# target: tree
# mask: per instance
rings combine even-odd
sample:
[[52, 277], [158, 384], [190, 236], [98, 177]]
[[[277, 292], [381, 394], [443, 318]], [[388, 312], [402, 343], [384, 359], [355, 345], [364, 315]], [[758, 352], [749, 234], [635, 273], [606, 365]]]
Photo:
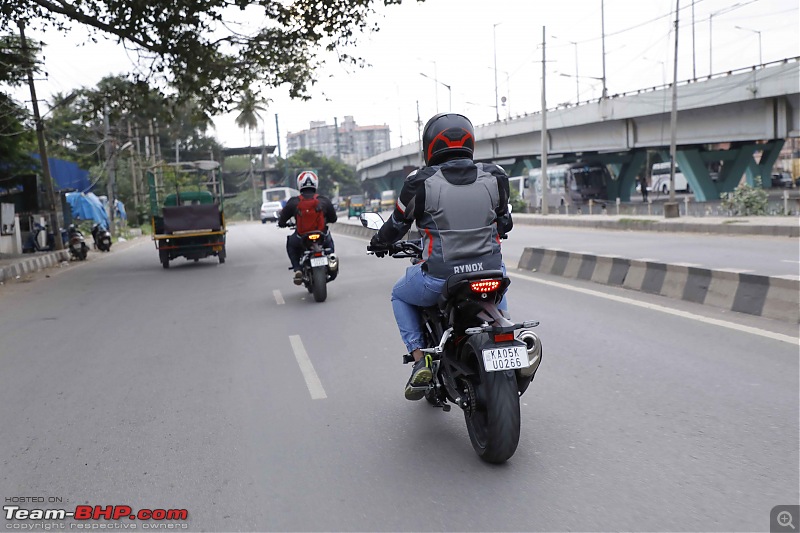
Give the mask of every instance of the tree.
[[[79, 3], [60, 0], [4, 0], [0, 7], [0, 32], [15, 28], [16, 21], [25, 20], [31, 29], [70, 32], [75, 25], [90, 29], [87, 39], [96, 40], [99, 35], [122, 43], [138, 56], [139, 73], [132, 75], [131, 81], [156, 80], [182, 95], [196, 97], [199, 107], [208, 112], [225, 112], [245, 90], [253, 86], [274, 87], [288, 84], [290, 97], [308, 99], [308, 87], [316, 82], [313, 73], [319, 65], [317, 54], [320, 50], [337, 51], [341, 61], [362, 65], [364, 60], [345, 51], [356, 42], [357, 33], [378, 28], [369, 22], [374, 3], [381, 2], [385, 5], [400, 4], [403, 0], [301, 0], [289, 2], [277, 0], [153, 0], [132, 2], [128, 0], [83, 0]], [[261, 27], [248, 30], [246, 22], [263, 19]]]
[[261, 117], [260, 112], [266, 112], [267, 108], [268, 100], [257, 97], [253, 91], [248, 88], [242, 94], [236, 105], [236, 109], [239, 113], [235, 120], [235, 124], [242, 129], [246, 129], [250, 132], [258, 127], [258, 121]]
[[[35, 136], [32, 129], [24, 127], [28, 117], [25, 109], [5, 92], [0, 92], [0, 179], [6, 178], [22, 172], [29, 172], [38, 167], [38, 163], [28, 155], [35, 150]], [[0, 85], [18, 86], [27, 82], [24, 73], [29, 67], [36, 71], [35, 60], [36, 48], [29, 48], [28, 54], [23, 54], [19, 37], [11, 36], [0, 36]]]
[[314, 151], [304, 149], [296, 152], [284, 161], [278, 161], [277, 167], [288, 170], [290, 186], [295, 188], [296, 184], [294, 180], [299, 173], [304, 170], [315, 170], [320, 180], [318, 192], [329, 197], [333, 196], [337, 185], [340, 194], [360, 194], [362, 190], [361, 185], [356, 176], [355, 168], [332, 158], [328, 158]]

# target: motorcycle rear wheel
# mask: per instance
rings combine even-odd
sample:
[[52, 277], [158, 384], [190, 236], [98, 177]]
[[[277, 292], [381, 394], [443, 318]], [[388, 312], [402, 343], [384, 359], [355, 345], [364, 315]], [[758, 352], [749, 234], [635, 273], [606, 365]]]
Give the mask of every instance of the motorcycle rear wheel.
[[322, 302], [326, 300], [327, 294], [327, 273], [325, 268], [314, 268], [312, 271], [312, 293], [316, 302]]
[[485, 372], [481, 352], [487, 340], [486, 334], [472, 337], [466, 346], [465, 361], [470, 365], [477, 365], [479, 380], [474, 383], [479, 403], [469, 412], [465, 411], [465, 420], [472, 445], [479, 458], [490, 463], [502, 463], [508, 460], [515, 452], [519, 442], [520, 432], [520, 415], [519, 394], [514, 371]]

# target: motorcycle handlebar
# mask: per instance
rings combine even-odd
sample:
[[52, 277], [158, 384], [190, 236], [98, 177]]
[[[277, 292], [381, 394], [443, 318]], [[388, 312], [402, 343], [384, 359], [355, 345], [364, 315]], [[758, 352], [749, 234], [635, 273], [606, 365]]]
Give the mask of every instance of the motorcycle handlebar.
[[398, 242], [386, 245], [387, 246], [379, 246], [367, 245], [367, 251], [380, 256], [387, 254], [394, 258], [420, 258], [422, 255], [422, 248], [421, 241], [398, 241]]

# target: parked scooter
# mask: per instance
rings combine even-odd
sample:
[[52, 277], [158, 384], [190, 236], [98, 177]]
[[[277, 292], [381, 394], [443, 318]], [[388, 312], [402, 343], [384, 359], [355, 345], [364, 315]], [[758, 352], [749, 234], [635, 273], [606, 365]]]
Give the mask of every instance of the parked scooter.
[[[55, 236], [53, 232], [48, 230], [47, 225], [43, 225], [37, 222], [35, 223], [28, 236], [23, 249], [24, 252], [34, 252], [51, 251], [55, 250]], [[60, 228], [60, 232], [63, 245], [66, 247], [68, 240], [67, 230]], [[43, 247], [40, 242], [40, 234], [44, 232], [46, 236], [46, 243]]]
[[68, 229], [69, 247], [69, 251], [72, 257], [81, 260], [86, 260], [89, 250], [82, 233], [74, 224], [71, 224]]
[[110, 251], [112, 243], [111, 234], [109, 230], [97, 223], [92, 228], [92, 235], [94, 242], [94, 248], [106, 252]]

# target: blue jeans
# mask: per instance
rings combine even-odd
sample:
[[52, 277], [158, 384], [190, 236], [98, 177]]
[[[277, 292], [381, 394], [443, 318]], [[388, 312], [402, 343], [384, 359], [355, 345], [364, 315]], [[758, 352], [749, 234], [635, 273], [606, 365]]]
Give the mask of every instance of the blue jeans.
[[[394, 285], [391, 296], [392, 307], [402, 340], [410, 354], [414, 349], [426, 348], [423, 338], [423, 328], [418, 308], [435, 306], [442, 292], [446, 280], [431, 276], [422, 270], [422, 263], [408, 267], [404, 275]], [[508, 307], [505, 295], [497, 307], [506, 312]], [[502, 269], [505, 275], [506, 270], [504, 263]]]

